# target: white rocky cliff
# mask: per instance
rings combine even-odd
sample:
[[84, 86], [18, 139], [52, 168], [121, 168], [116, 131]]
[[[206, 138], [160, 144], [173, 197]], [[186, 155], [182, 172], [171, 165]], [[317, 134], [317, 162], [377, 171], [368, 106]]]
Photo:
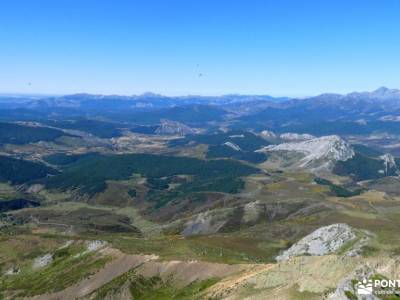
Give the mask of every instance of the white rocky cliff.
[[354, 152], [349, 144], [337, 135], [332, 135], [301, 141], [296, 141], [284, 143], [277, 145], [271, 145], [257, 151], [264, 151], [268, 152], [279, 151], [285, 151], [301, 153], [303, 156], [298, 163], [299, 167], [318, 169], [325, 168], [329, 168], [337, 161], [346, 161], [354, 156]]

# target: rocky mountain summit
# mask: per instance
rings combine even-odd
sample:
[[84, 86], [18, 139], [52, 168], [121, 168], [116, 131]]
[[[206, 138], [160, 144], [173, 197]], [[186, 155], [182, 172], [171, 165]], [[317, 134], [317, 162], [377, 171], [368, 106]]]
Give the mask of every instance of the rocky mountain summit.
[[313, 168], [318, 169], [331, 167], [333, 162], [340, 161], [346, 161], [354, 156], [354, 152], [349, 144], [337, 135], [333, 135], [310, 139], [303, 141], [296, 141], [284, 143], [276, 145], [271, 145], [264, 148], [260, 151], [282, 151], [297, 152], [302, 154], [305, 156], [299, 161], [298, 166], [300, 167]]
[[348, 98], [355, 98], [372, 99], [384, 101], [385, 100], [399, 99], [400, 97], [400, 90], [396, 89], [392, 89], [385, 87], [381, 87], [371, 92], [356, 92], [350, 93], [346, 95]]

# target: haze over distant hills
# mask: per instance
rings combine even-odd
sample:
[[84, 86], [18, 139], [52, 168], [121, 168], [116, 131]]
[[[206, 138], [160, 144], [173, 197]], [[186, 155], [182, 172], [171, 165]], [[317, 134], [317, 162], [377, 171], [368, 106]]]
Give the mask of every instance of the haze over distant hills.
[[[0, 97], [0, 118], [11, 119], [14, 113], [31, 120], [43, 118], [62, 119], [83, 116], [117, 122], [146, 123], [158, 123], [164, 119], [181, 122], [189, 125], [200, 124], [204, 125], [212, 121], [225, 121], [252, 129], [273, 129], [279, 131], [292, 131], [319, 135], [338, 133], [328, 130], [332, 122], [337, 122], [336, 126], [340, 133], [359, 133], [372, 131], [369, 125], [373, 124], [374, 129], [378, 131], [382, 128], [391, 132], [400, 132], [395, 123], [399, 119], [395, 116], [400, 110], [400, 90], [382, 87], [372, 92], [355, 92], [343, 95], [339, 94], [323, 94], [309, 98], [295, 99], [284, 97], [276, 98], [265, 95], [230, 95], [211, 97], [195, 96], [170, 97], [149, 93], [135, 96], [101, 95], [79, 94], [51, 97], [28, 97], [20, 96], [16, 97], [4, 96]], [[318, 123], [318, 128], [312, 125]]]
[[165, 106], [176, 104], [207, 104], [224, 105], [234, 103], [258, 101], [285, 102], [291, 100], [329, 100], [333, 101], [338, 100], [377, 100], [384, 101], [400, 99], [400, 90], [396, 89], [390, 89], [386, 87], [381, 87], [371, 92], [353, 92], [346, 94], [330, 93], [326, 93], [315, 96], [303, 97], [299, 98], [293, 97], [275, 97], [267, 95], [253, 95], [231, 94], [219, 96], [204, 96], [198, 95], [176, 96], [165, 96], [161, 94], [156, 94], [149, 92], [139, 95], [106, 95], [81, 93], [58, 96], [12, 94], [0, 94], [0, 98], [1, 102], [6, 102], [29, 103], [29, 105], [44, 106], [79, 106], [86, 102], [93, 101], [134, 101], [136, 102], [145, 101], [149, 102], [149, 107], [155, 103], [163, 101]]

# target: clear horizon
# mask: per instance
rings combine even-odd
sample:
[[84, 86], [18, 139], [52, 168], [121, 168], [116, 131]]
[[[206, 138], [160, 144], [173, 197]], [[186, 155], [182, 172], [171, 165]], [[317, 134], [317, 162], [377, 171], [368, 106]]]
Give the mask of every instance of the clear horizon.
[[108, 94], [94, 93], [80, 92], [74, 93], [60, 94], [52, 93], [54, 94], [46, 93], [14, 93], [0, 92], [0, 96], [9, 96], [22, 97], [26, 96], [37, 97], [59, 97], [78, 94], [98, 95], [105, 96], [127, 96], [125, 97], [134, 96], [141, 96], [150, 93], [168, 97], [187, 97], [191, 96], [208, 97], [218, 97], [234, 95], [243, 96], [270, 96], [276, 98], [300, 98], [298, 99], [318, 96], [322, 94], [339, 94], [344, 95], [349, 94], [354, 92], [358, 93], [367, 92], [372, 92], [380, 88], [385, 88], [392, 89], [400, 91], [400, 89], [382, 86], [368, 91], [350, 91], [343, 93], [331, 92], [327, 92], [319, 94], [301, 96], [303, 95], [296, 95], [292, 96], [288, 95], [274, 95], [266, 93], [264, 94], [242, 94], [238, 93], [222, 94], [213, 94], [209, 95], [197, 94], [179, 94], [171, 95], [158, 93], [154, 93], [151, 91], [147, 91], [139, 94]]
[[170, 96], [196, 95], [209, 96], [236, 94], [304, 97], [327, 93], [347, 93], [355, 91], [371, 91], [381, 86], [400, 87], [400, 37], [398, 33], [400, 2], [389, 0], [379, 1], [343, 1], [325, 2], [313, 0], [305, 1], [225, 1], [154, 1], [112, 1], [43, 0], [37, 1], [18, 0], [0, 3], [0, 94], [40, 94], [61, 95], [78, 93], [132, 95], [150, 92]]

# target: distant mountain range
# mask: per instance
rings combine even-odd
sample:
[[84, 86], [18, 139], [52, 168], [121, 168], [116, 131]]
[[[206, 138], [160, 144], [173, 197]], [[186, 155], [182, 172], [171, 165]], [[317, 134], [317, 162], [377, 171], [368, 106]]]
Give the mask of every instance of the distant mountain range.
[[245, 115], [238, 118], [242, 126], [246, 124], [248, 128], [265, 129], [265, 128], [272, 129], [279, 132], [292, 132], [313, 134], [319, 136], [333, 134], [369, 134], [373, 132], [387, 132], [399, 134], [400, 130], [398, 124], [400, 112], [400, 91], [394, 89], [380, 88], [372, 92], [352, 93], [344, 95], [336, 94], [324, 94], [314, 97], [303, 99], [292, 99], [275, 106], [269, 106], [250, 115]]
[[40, 119], [61, 119], [86, 118], [115, 123], [131, 123], [137, 125], [159, 125], [163, 119], [182, 123], [189, 126], [202, 127], [219, 126], [223, 124], [232, 128], [245, 128], [258, 131], [267, 130], [272, 130], [278, 133], [291, 132], [312, 134], [317, 136], [335, 134], [369, 134], [373, 132], [386, 132], [400, 134], [400, 90], [382, 87], [372, 92], [355, 92], [343, 95], [339, 94], [322, 94], [318, 96], [301, 99], [296, 99], [284, 97], [277, 98], [266, 95], [229, 95], [212, 97], [198, 96], [189, 96], [171, 97], [150, 93], [134, 96], [102, 95], [80, 94], [46, 97], [18, 96], [0, 96], [0, 120], [10, 121], [17, 116], [19, 120], [40, 121]]
[[195, 104], [208, 105], [228, 105], [238, 103], [261, 101], [269, 101], [279, 103], [291, 99], [287, 97], [274, 97], [266, 95], [235, 95], [213, 96], [200, 96], [194, 95], [171, 97], [151, 93], [147, 93], [140, 95], [125, 96], [115, 95], [102, 95], [86, 94], [82, 93], [62, 96], [45, 97], [14, 95], [0, 95], [0, 103], [7, 104], [16, 107], [24, 104], [31, 108], [65, 107], [66, 108], [93, 108], [92, 105], [101, 105], [99, 106], [114, 105], [114, 109], [121, 108], [136, 108], [140, 109], [147, 108], [151, 108], [170, 107], [180, 105], [191, 105]]
[[278, 97], [274, 97], [267, 95], [245, 95], [235, 94], [219, 96], [201, 96], [197, 95], [179, 96], [167, 96], [151, 93], [145, 93], [141, 95], [124, 96], [118, 95], [99, 95], [82, 93], [60, 96], [14, 95], [10, 94], [4, 95], [0, 95], [0, 103], [2, 107], [8, 107], [12, 108], [24, 106], [24, 108], [45, 108], [54, 107], [77, 108], [85, 109], [95, 105], [105, 106], [113, 105], [114, 109], [123, 108], [139, 108], [137, 109], [167, 107], [196, 104], [226, 106], [244, 103], [268, 102], [289, 105], [293, 105], [296, 103], [333, 104], [358, 101], [368, 102], [372, 101], [385, 103], [400, 100], [400, 90], [381, 87], [376, 90], [371, 92], [354, 92], [347, 94], [340, 94], [328, 93], [305, 98]]
[[396, 89], [390, 89], [385, 87], [381, 87], [374, 91], [370, 92], [354, 92], [347, 94], [343, 95], [339, 94], [322, 94], [318, 96], [305, 99], [303, 100], [309, 105], [330, 105], [339, 106], [342, 108], [350, 108], [355, 105], [365, 106], [368, 107], [372, 104], [375, 108], [378, 107], [389, 110], [394, 109], [400, 109], [400, 90]]

